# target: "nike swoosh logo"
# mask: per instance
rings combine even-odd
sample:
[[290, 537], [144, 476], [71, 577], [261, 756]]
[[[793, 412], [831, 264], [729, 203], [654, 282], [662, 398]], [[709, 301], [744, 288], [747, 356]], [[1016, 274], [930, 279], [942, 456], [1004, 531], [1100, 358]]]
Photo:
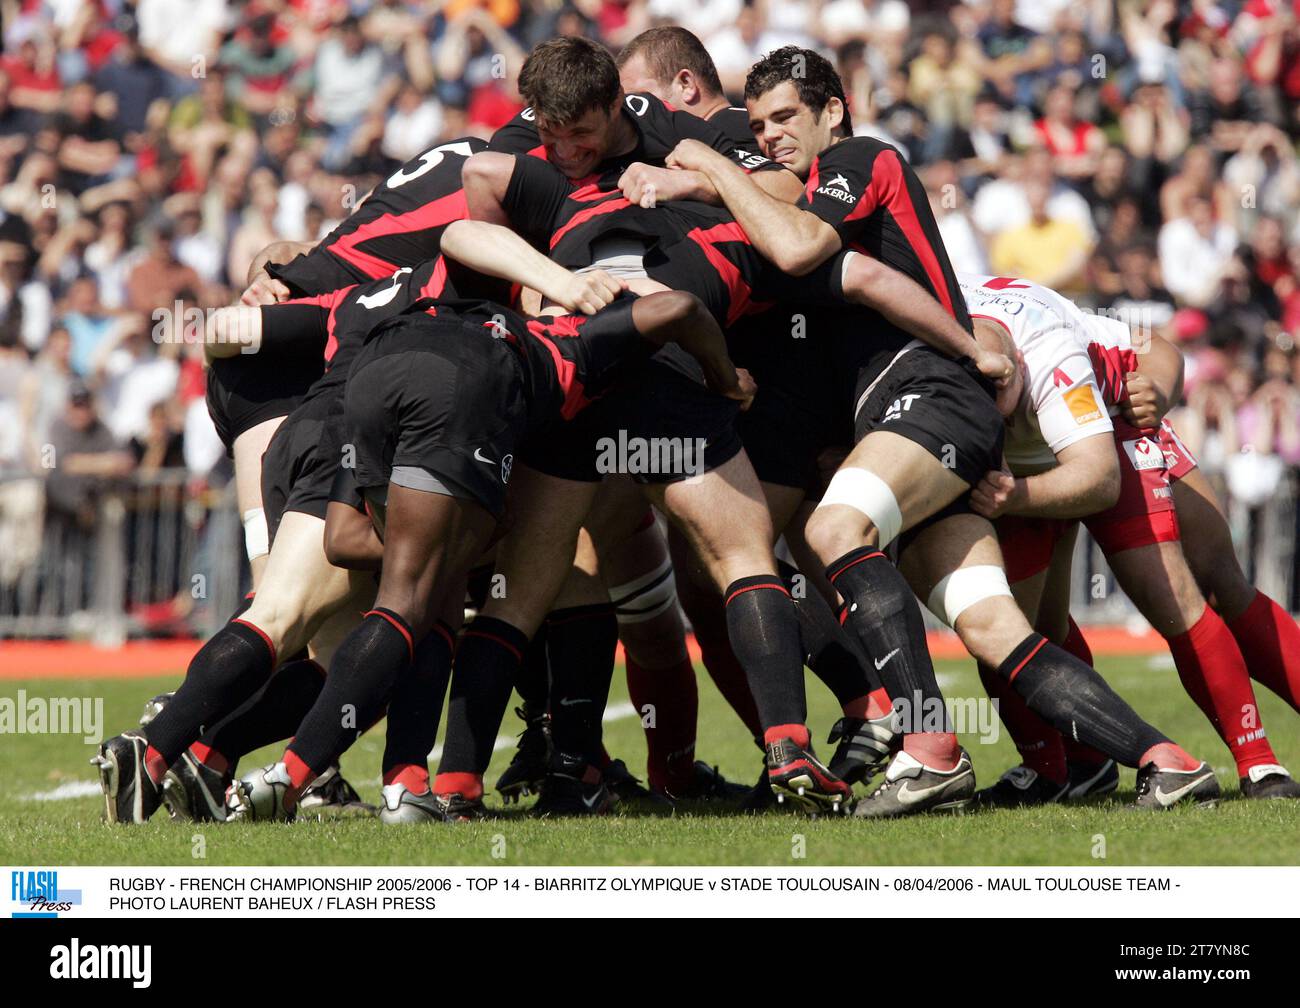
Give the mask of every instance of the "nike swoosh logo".
[[584, 698], [572, 699], [562, 698], [560, 701], [561, 706], [572, 706], [584, 703], [592, 703], [591, 698]]
[[590, 809], [595, 807], [601, 798], [601, 794], [597, 793], [589, 798], [583, 796], [582, 800], [585, 806]]
[[496, 464], [494, 461], [482, 455], [481, 450], [476, 448], [474, 454], [474, 458], [479, 461], [492, 465]]
[[899, 652], [900, 648], [896, 648], [887, 655], [886, 655], [884, 659], [874, 661], [875, 669], [880, 670]]
[[1162, 788], [1158, 787], [1155, 792], [1155, 796], [1158, 802], [1163, 806], [1167, 806], [1175, 803], [1179, 801], [1202, 782], [1203, 778], [1198, 777], [1197, 779], [1186, 785], [1171, 792], [1164, 792]]
[[898, 793], [898, 799], [901, 804], [908, 806], [917, 804], [944, 789], [950, 781], [945, 780], [939, 784], [926, 788], [912, 789], [910, 783], [902, 785]]

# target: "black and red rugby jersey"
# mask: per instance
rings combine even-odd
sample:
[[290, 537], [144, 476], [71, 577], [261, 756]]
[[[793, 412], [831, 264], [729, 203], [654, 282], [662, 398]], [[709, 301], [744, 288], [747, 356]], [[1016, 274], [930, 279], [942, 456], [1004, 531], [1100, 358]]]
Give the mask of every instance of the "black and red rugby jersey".
[[904, 273], [931, 292], [968, 332], [972, 327], [961, 291], [941, 238], [923, 184], [894, 147], [870, 137], [852, 137], [834, 144], [814, 159], [799, 207], [817, 215], [837, 231], [844, 248], [863, 252]]
[[524, 379], [522, 391], [527, 402], [532, 426], [541, 427], [559, 419], [568, 420], [608, 391], [624, 373], [648, 359], [657, 348], [637, 332], [632, 313], [636, 297], [627, 293], [593, 316], [575, 315], [528, 318], [495, 301], [483, 299], [416, 301], [397, 317], [369, 332], [368, 341], [395, 326], [403, 327], [403, 339], [418, 343], [422, 319], [455, 317], [483, 332], [486, 338], [503, 339], [519, 356]]
[[460, 175], [466, 159], [488, 147], [480, 138], [467, 137], [438, 145], [401, 166], [371, 192], [356, 210], [311, 250], [286, 264], [268, 266], [268, 273], [286, 283], [297, 297], [319, 295], [348, 285], [386, 277], [401, 267], [413, 267], [439, 255], [441, 234], [449, 223], [468, 217]]
[[[383, 322], [404, 312], [417, 303], [479, 297], [507, 300], [511, 292], [508, 282], [482, 276], [440, 255], [412, 267], [403, 267], [387, 277], [349, 286], [322, 295], [283, 302], [287, 306], [313, 306], [323, 310], [325, 372], [308, 393], [310, 398], [344, 384], [353, 359], [364, 344], [370, 332]], [[278, 306], [268, 306], [264, 311], [274, 312]]]
[[[630, 164], [637, 162], [663, 168], [665, 158], [684, 139], [696, 139], [732, 158], [748, 171], [786, 170], [759, 152], [746, 118], [744, 136], [739, 133], [734, 115], [723, 114], [740, 110], [725, 110], [706, 120], [674, 108], [652, 94], [639, 92], [626, 95], [623, 114], [636, 130], [638, 141], [632, 150], [602, 161], [590, 176], [572, 181], [575, 187], [595, 184], [604, 191], [617, 191], [618, 179]], [[546, 152], [535, 127], [533, 109], [529, 106], [494, 134], [488, 145], [490, 150], [520, 156], [529, 155], [546, 160]]]

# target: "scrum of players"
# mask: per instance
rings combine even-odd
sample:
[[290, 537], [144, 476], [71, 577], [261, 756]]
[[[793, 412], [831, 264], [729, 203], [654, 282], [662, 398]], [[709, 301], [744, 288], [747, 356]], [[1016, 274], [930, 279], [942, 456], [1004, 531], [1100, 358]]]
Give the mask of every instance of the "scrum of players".
[[[196, 655], [177, 691], [149, 700], [140, 727], [104, 741], [96, 758], [110, 822], [144, 822], [164, 804], [175, 819], [287, 820], [305, 812], [376, 813], [385, 824], [484, 818], [485, 775], [514, 690], [523, 727], [512, 762], [494, 785], [506, 803], [534, 793], [536, 815], [585, 816], [626, 808], [671, 813], [682, 801], [757, 812], [776, 807], [870, 818], [1072, 801], [1116, 790], [1119, 764], [1137, 769], [1136, 807], [1157, 810], [1221, 797], [1211, 766], [1148, 723], [1099, 675], [1069, 608], [1070, 558], [1080, 522], [1101, 545], [1122, 588], [1168, 643], [1182, 684], [1232, 753], [1245, 799], [1300, 798], [1258, 718], [1252, 679], [1300, 709], [1300, 629], [1240, 572], [1216, 497], [1164, 416], [1181, 394], [1181, 356], [1160, 338], [1081, 311], [1059, 294], [1022, 279], [955, 274], [918, 178], [892, 146], [854, 133], [841, 80], [820, 54], [790, 46], [765, 55], [747, 74], [744, 109], [729, 107], [708, 52], [683, 28], [651, 28], [615, 58], [586, 38], [558, 38], [537, 45], [519, 75], [527, 108], [491, 138], [445, 142], [399, 168], [319, 243], [274, 243], [257, 258], [240, 304], [216, 311], [207, 326], [210, 413], [232, 457], [255, 591]], [[951, 722], [926, 644], [921, 603], [960, 636], [1023, 762], [981, 791]], [[709, 674], [762, 753], [757, 785], [729, 781], [696, 754], [698, 701], [684, 615]], [[604, 749], [601, 731], [619, 644], [649, 750], [644, 782]], [[337, 769], [342, 753], [385, 717], [382, 808], [365, 806]], [[805, 666], [842, 707], [822, 761], [807, 724]], [[247, 770], [240, 758], [271, 743], [286, 745], [275, 764]], [[446, 707], [439, 766], [428, 769]]]

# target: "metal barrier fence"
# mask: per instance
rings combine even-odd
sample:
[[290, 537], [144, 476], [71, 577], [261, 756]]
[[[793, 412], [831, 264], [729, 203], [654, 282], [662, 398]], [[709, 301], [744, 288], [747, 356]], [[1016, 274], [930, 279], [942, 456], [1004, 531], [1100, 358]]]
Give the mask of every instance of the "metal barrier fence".
[[187, 471], [176, 469], [134, 475], [100, 494], [90, 522], [46, 506], [42, 484], [35, 479], [0, 482], [0, 637], [75, 638], [110, 646], [138, 636], [208, 635], [230, 616], [242, 595], [248, 575], [232, 480], [223, 487], [191, 493]]
[[[184, 634], [210, 635], [230, 616], [247, 588], [248, 576], [233, 481], [195, 496], [189, 492], [185, 470], [166, 470], [134, 477], [100, 499], [94, 521], [86, 525], [43, 508], [43, 485], [36, 479], [0, 481], [0, 637], [84, 638], [109, 647], [131, 637]], [[1276, 494], [1257, 510], [1230, 503], [1229, 518], [1242, 567], [1257, 586], [1293, 611], [1297, 608], [1296, 585], [1297, 472], [1289, 472]], [[1073, 613], [1085, 623], [1125, 623], [1137, 613], [1117, 586], [1098, 547], [1084, 530], [1077, 540], [1073, 571]]]

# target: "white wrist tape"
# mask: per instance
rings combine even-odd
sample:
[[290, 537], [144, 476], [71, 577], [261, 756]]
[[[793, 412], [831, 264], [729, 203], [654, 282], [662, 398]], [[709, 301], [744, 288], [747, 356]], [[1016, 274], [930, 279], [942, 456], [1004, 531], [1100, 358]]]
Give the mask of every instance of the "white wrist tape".
[[848, 272], [852, 261], [854, 257], [861, 254], [853, 250], [848, 250], [844, 256], [841, 263], [841, 276], [840, 280], [841, 286], [841, 291], [847, 291]]
[[269, 553], [269, 531], [264, 509], [259, 507], [244, 512], [242, 516], [245, 542], [247, 555], [250, 562]]
[[983, 600], [1000, 596], [1013, 597], [1003, 568], [995, 565], [974, 565], [953, 571], [945, 577], [934, 587], [927, 601], [927, 606], [933, 614], [951, 628], [965, 610]]
[[903, 524], [901, 513], [893, 492], [884, 480], [865, 469], [853, 467], [839, 469], [832, 478], [818, 508], [834, 505], [847, 505], [867, 516], [875, 527], [879, 537], [876, 546], [882, 550], [898, 536]]

